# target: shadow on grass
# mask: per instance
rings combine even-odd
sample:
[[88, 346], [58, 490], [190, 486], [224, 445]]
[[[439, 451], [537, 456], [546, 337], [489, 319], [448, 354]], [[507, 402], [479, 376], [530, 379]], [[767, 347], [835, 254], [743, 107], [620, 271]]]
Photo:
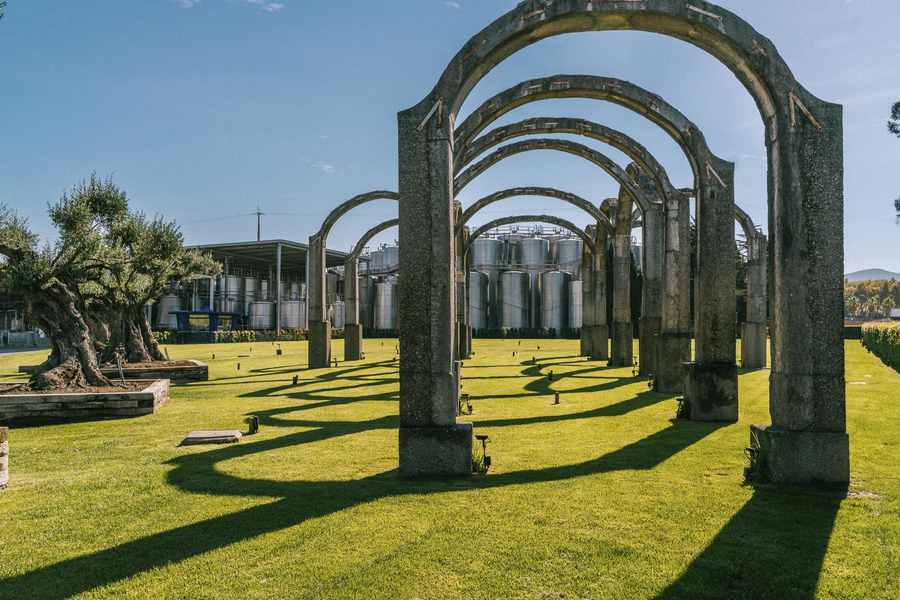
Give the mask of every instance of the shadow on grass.
[[651, 469], [717, 430], [716, 424], [675, 423], [653, 435], [593, 460], [573, 465], [514, 472], [460, 482], [401, 480], [394, 470], [355, 481], [276, 481], [239, 478], [219, 472], [215, 467], [218, 463], [259, 453], [382, 428], [397, 428], [397, 416], [356, 423], [318, 423], [320, 428], [251, 443], [226, 447], [203, 453], [182, 455], [170, 461], [174, 468], [167, 477], [170, 484], [186, 492], [217, 496], [273, 498], [273, 502], [155, 534], [90, 554], [70, 559], [0, 581], [0, 597], [19, 598], [64, 598], [137, 576], [146, 571], [167, 566], [268, 533], [292, 527], [311, 519], [384, 498], [411, 494], [444, 493], [475, 489], [485, 489], [561, 480], [623, 470]]

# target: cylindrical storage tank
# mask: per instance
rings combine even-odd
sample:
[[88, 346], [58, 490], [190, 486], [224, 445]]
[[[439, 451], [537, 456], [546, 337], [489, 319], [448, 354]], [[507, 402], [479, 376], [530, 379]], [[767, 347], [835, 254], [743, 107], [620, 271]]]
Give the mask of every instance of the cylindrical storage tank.
[[398, 246], [386, 246], [383, 250], [383, 266], [385, 270], [392, 271], [399, 268], [400, 259]]
[[485, 266], [495, 267], [501, 265], [501, 260], [503, 244], [500, 240], [488, 238], [479, 237], [472, 242], [470, 250], [470, 262], [474, 267], [479, 268]]
[[338, 295], [338, 286], [339, 278], [338, 274], [328, 270], [326, 273], [326, 300], [327, 304], [332, 304], [337, 301]]
[[376, 284], [375, 303], [374, 314], [375, 329], [382, 330], [391, 330], [397, 328], [397, 282], [392, 280], [387, 280]]
[[381, 272], [384, 268], [384, 250], [375, 250], [370, 255], [370, 270], [373, 272]]
[[559, 334], [568, 327], [568, 294], [571, 277], [568, 273], [561, 271], [548, 271], [541, 274], [542, 317], [541, 322], [543, 329], [554, 330]]
[[549, 240], [541, 238], [525, 238], [519, 241], [519, 259], [518, 263], [521, 268], [527, 270], [543, 270], [549, 262]]
[[509, 329], [523, 329], [529, 327], [530, 278], [528, 273], [520, 271], [506, 271], [501, 274], [500, 279], [501, 316], [500, 323], [501, 327]]
[[169, 329], [173, 330], [178, 328], [177, 317], [171, 312], [181, 310], [181, 299], [176, 295], [170, 294], [162, 297], [157, 306], [156, 328], [161, 329]]
[[246, 277], [243, 282], [244, 286], [243, 303], [242, 307], [245, 314], [249, 315], [251, 304], [255, 302], [259, 299], [259, 280], [252, 277]]
[[305, 302], [300, 300], [291, 300], [281, 302], [281, 325], [282, 329], [295, 330], [306, 330], [305, 315]]
[[583, 285], [582, 280], [571, 280], [569, 287], [569, 296], [568, 300], [569, 304], [568, 322], [571, 329], [580, 329], [583, 324]]
[[242, 291], [243, 279], [236, 276], [222, 276], [219, 280], [219, 311], [226, 313], [243, 314], [243, 302]]
[[556, 243], [557, 255], [557, 264], [560, 270], [573, 274], [579, 271], [582, 255], [582, 247], [583, 243], [581, 239], [561, 239]]
[[344, 329], [346, 320], [346, 307], [344, 301], [336, 301], [333, 306], [333, 317], [332, 326], [336, 329]]
[[483, 272], [475, 271], [470, 271], [468, 275], [469, 313], [469, 325], [476, 330], [488, 328], [489, 280], [489, 276]]
[[364, 276], [359, 278], [359, 292], [358, 296], [359, 308], [359, 322], [362, 327], [366, 329], [371, 329], [374, 325], [373, 312], [375, 296], [375, 279], [370, 276]]
[[248, 320], [250, 329], [264, 331], [273, 330], [275, 322], [275, 303], [271, 302], [250, 302], [248, 310]]

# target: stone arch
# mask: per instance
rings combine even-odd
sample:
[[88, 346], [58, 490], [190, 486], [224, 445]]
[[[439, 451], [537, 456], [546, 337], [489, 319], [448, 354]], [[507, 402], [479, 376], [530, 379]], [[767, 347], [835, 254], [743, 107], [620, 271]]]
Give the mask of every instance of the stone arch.
[[621, 187], [627, 190], [642, 208], [647, 209], [655, 200], [644, 193], [621, 167], [605, 155], [585, 145], [566, 140], [541, 138], [525, 140], [506, 145], [493, 152], [458, 175], [455, 181], [455, 193], [457, 194], [473, 180], [495, 164], [512, 156], [526, 152], [542, 150], [555, 150], [583, 158], [598, 166], [617, 181]]
[[364, 249], [375, 236], [399, 224], [399, 219], [390, 219], [375, 226], [366, 232], [353, 247], [345, 262], [345, 307], [346, 321], [344, 333], [344, 351], [345, 361], [357, 361], [363, 359], [363, 327], [360, 321], [359, 292], [359, 259]]
[[308, 346], [309, 368], [328, 368], [331, 363], [331, 328], [327, 318], [327, 308], [325, 284], [326, 270], [325, 256], [328, 234], [339, 219], [353, 209], [369, 202], [384, 199], [400, 201], [400, 194], [389, 191], [373, 191], [356, 196], [341, 204], [329, 213], [318, 231], [309, 238], [309, 248], [307, 264], [308, 272], [308, 296], [307, 300], [309, 341]]
[[[458, 376], [452, 365], [453, 254], [452, 177], [454, 126], [457, 114], [474, 86], [495, 66], [527, 45], [557, 35], [582, 31], [637, 30], [665, 35], [693, 44], [717, 58], [734, 73], [755, 100], [765, 125], [769, 162], [769, 227], [772, 237], [774, 304], [773, 366], [770, 378], [770, 411], [774, 428], [759, 429], [754, 437], [765, 457], [766, 475], [778, 481], [849, 481], [849, 444], [847, 440], [842, 329], [842, 283], [843, 241], [840, 232], [843, 208], [842, 108], [816, 98], [799, 84], [772, 43], [737, 16], [705, 0], [643, 0], [639, 2], [599, 2], [592, 0], [526, 0], [473, 37], [450, 62], [434, 89], [418, 105], [399, 114], [401, 221], [401, 264], [406, 275], [400, 287], [400, 303], [404, 316], [400, 339], [413, 359], [401, 367], [400, 471], [407, 475], [469, 472], [471, 465], [471, 426], [456, 424]], [[710, 161], [700, 165], [700, 246], [708, 246], [710, 255], [727, 240], [723, 232], [733, 221], [733, 193], [725, 198], [730, 207], [715, 206], [733, 186], [733, 176], [703, 172], [717, 169]], [[715, 392], [716, 374], [726, 368], [727, 348], [712, 347], [698, 353], [698, 363], [711, 367], [691, 374], [701, 393]], [[721, 310], [698, 315], [698, 337], [733, 326], [733, 317]], [[706, 401], [691, 407], [736, 413], [736, 387], [733, 406]], [[828, 460], [810, 461], [798, 458], [815, 454], [828, 456]], [[712, 280], [728, 272], [726, 268], [708, 275]], [[702, 276], [697, 289], [705, 289]]]
[[530, 222], [535, 223], [544, 223], [556, 225], [569, 231], [580, 237], [592, 254], [595, 251], [594, 242], [592, 238], [581, 228], [569, 221], [558, 217], [546, 215], [517, 215], [496, 219], [480, 226], [471, 233], [465, 247], [466, 256], [474, 240], [491, 230], [505, 225]]
[[475, 214], [491, 204], [507, 199], [522, 196], [532, 196], [556, 198], [582, 209], [608, 230], [612, 232], [613, 226], [609, 218], [590, 202], [576, 195], [553, 188], [541, 187], [520, 187], [503, 190], [479, 199], [463, 212], [458, 224], [458, 230], [462, 229]]
[[666, 171], [653, 155], [641, 144], [625, 133], [586, 119], [563, 117], [558, 118], [546, 117], [538, 117], [521, 121], [497, 128], [463, 145], [455, 161], [455, 167], [457, 172], [464, 168], [477, 157], [500, 144], [515, 138], [539, 134], [569, 134], [583, 136], [609, 145], [621, 151], [655, 179], [662, 190], [668, 194], [673, 188]]

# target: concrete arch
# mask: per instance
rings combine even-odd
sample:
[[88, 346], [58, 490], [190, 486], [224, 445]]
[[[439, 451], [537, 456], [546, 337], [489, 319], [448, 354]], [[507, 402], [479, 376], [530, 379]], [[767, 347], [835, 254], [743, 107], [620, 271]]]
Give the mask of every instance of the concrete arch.
[[470, 235], [465, 247], [465, 254], [467, 255], [472, 244], [476, 239], [493, 229], [506, 225], [529, 222], [536, 223], [543, 223], [556, 225], [565, 229], [579, 236], [592, 254], [595, 250], [594, 241], [585, 231], [569, 221], [558, 217], [546, 215], [519, 215], [500, 218], [489, 222], [475, 229]]
[[363, 251], [370, 241], [377, 235], [391, 228], [399, 225], [399, 219], [392, 219], [383, 222], [370, 229], [364, 234], [353, 248], [351, 252], [348, 256], [346, 262], [359, 259]]
[[329, 213], [324, 220], [322, 225], [316, 235], [324, 241], [327, 237], [333, 227], [339, 219], [351, 210], [363, 204], [374, 201], [383, 199], [399, 201], [401, 196], [398, 193], [389, 191], [373, 191], [356, 196], [343, 203]]
[[532, 196], [556, 198], [582, 209], [608, 230], [612, 232], [613, 226], [609, 218], [588, 201], [576, 195], [553, 188], [541, 187], [520, 187], [500, 191], [480, 199], [464, 211], [457, 225], [458, 231], [462, 229], [475, 214], [491, 204], [507, 199], [522, 196]]
[[655, 179], [662, 190], [667, 194], [674, 189], [665, 170], [653, 155], [641, 144], [625, 133], [585, 119], [562, 117], [558, 118], [546, 117], [539, 117], [524, 120], [495, 129], [465, 144], [455, 156], [455, 165], [457, 173], [464, 168], [478, 156], [500, 144], [515, 138], [539, 134], [569, 134], [583, 136], [609, 145], [621, 151]]
[[526, 152], [544, 150], [555, 150], [583, 158], [598, 166], [617, 181], [622, 188], [626, 189], [643, 209], [648, 209], [656, 200], [636, 185], [627, 172], [616, 163], [605, 155], [585, 145], [566, 140], [541, 138], [516, 142], [500, 148], [474, 164], [457, 176], [455, 183], [455, 194], [459, 193], [473, 180], [494, 165], [512, 156]]
[[[769, 230], [772, 235], [774, 298], [773, 366], [770, 377], [770, 411], [774, 428], [755, 431], [769, 478], [783, 482], [849, 481], [849, 444], [846, 432], [842, 314], [843, 125], [841, 107], [818, 99], [799, 84], [773, 44], [736, 15], [704, 0], [642, 0], [638, 2], [600, 2], [593, 0], [525, 0], [470, 39], [449, 64], [433, 89], [418, 105], [399, 114], [402, 264], [405, 276], [400, 289], [400, 306], [405, 312], [400, 341], [412, 358], [401, 370], [400, 472], [406, 475], [468, 473], [471, 468], [471, 426], [457, 425], [458, 374], [452, 363], [453, 254], [452, 179], [454, 128], [457, 114], [474, 86], [494, 67], [524, 47], [552, 36], [583, 31], [634, 30], [666, 35], [704, 49], [732, 71], [754, 99], [765, 125], [769, 162]], [[737, 385], [718, 386], [734, 367], [734, 348], [718, 343], [701, 347], [700, 341], [734, 331], [734, 307], [705, 283], [733, 275], [733, 266], [712, 258], [699, 265], [698, 292], [713, 292], [697, 317], [698, 362], [691, 367], [689, 404], [694, 418], [737, 420]], [[701, 256], [714, 257], [723, 246], [733, 243], [733, 172], [722, 173], [710, 158], [701, 162], [698, 189]], [[814, 454], [828, 458], [816, 462], [799, 458]]]

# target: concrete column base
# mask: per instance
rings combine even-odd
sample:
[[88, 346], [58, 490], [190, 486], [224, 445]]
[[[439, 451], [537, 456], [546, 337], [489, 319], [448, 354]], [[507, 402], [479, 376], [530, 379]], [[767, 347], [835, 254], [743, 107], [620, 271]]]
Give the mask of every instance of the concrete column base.
[[345, 361], [357, 361], [362, 360], [363, 344], [363, 329], [361, 325], [357, 324], [345, 324], [344, 333], [344, 353]]
[[588, 355], [591, 360], [609, 360], [610, 355], [609, 348], [609, 325], [595, 325], [588, 328]]
[[633, 324], [630, 322], [614, 322], [612, 330], [612, 348], [610, 362], [610, 366], [619, 367], [631, 367], [633, 364]]
[[656, 374], [657, 368], [658, 352], [657, 348], [662, 327], [662, 321], [661, 317], [642, 317], [639, 324], [639, 357], [640, 375], [647, 377]]
[[750, 447], [760, 449], [760, 473], [763, 479], [774, 483], [797, 484], [825, 483], [847, 485], [850, 479], [850, 462], [849, 435], [844, 432], [802, 432], [785, 430], [772, 426], [751, 426]]
[[715, 422], [736, 422], [738, 418], [738, 400], [737, 365], [728, 363], [692, 363], [684, 363], [684, 396], [690, 407], [690, 419], [694, 421]]
[[660, 334], [656, 347], [657, 353], [657, 368], [654, 374], [654, 390], [661, 393], [672, 394], [679, 394], [684, 392], [684, 373], [683, 364], [690, 361], [691, 353], [691, 339], [689, 333], [673, 333], [669, 332]]
[[331, 330], [330, 323], [327, 322], [309, 323], [309, 339], [308, 343], [309, 363], [309, 369], [329, 368], [331, 361]]
[[464, 358], [468, 359], [471, 358], [473, 351], [473, 330], [471, 326], [467, 325], [465, 333], [466, 335], [465, 339], [466, 341], [466, 350]]
[[589, 326], [583, 325], [580, 330], [580, 356], [591, 356], [590, 341], [590, 337]]
[[753, 323], [747, 322], [742, 325], [741, 342], [741, 359], [743, 369], [750, 370], [757, 370], [767, 368], [768, 326], [764, 323]]
[[401, 426], [399, 436], [400, 440], [399, 459], [401, 477], [472, 476], [473, 427], [472, 423], [458, 423], [454, 425], [441, 427], [411, 427]]
[[458, 359], [463, 360], [468, 357], [468, 353], [467, 344], [468, 346], [467, 331], [468, 328], [465, 322], [457, 321], [457, 334], [456, 338]]

